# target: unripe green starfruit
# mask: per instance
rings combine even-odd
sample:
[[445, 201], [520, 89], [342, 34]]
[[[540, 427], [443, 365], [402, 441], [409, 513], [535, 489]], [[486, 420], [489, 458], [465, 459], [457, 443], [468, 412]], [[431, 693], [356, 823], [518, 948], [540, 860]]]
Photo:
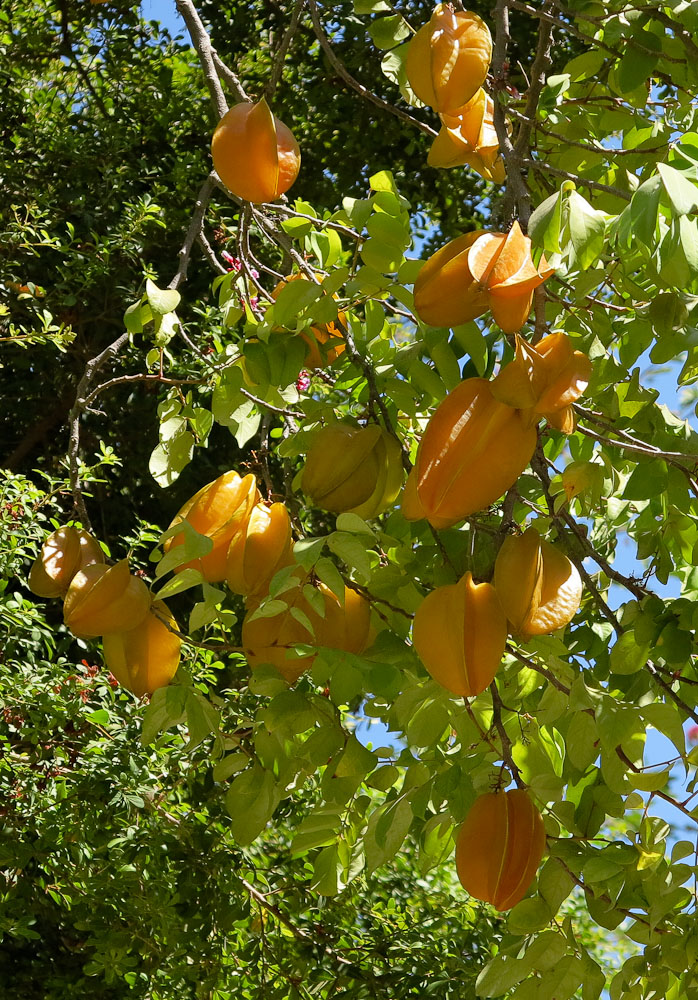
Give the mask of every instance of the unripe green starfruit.
[[514, 789], [506, 792], [494, 792], [481, 795], [472, 806], [456, 838], [456, 869], [462, 885], [471, 896], [495, 906], [500, 911], [510, 910], [523, 898], [532, 883], [546, 847], [546, 837], [542, 818], [525, 789]]
[[463, 381], [442, 401], [430, 419], [420, 443], [415, 464], [408, 477], [402, 501], [402, 512], [409, 521], [425, 517], [435, 528], [449, 527], [465, 517], [492, 504], [513, 485], [532, 457], [537, 441], [536, 429], [523, 420], [520, 412], [494, 399], [488, 381], [480, 377]]
[[475, 584], [471, 573], [467, 572], [457, 584], [438, 587], [429, 594], [415, 612], [413, 627], [413, 643], [429, 674], [440, 684], [455, 695], [469, 697], [479, 694], [490, 685], [499, 667], [505, 648], [507, 633], [507, 621], [495, 590], [489, 583]]
[[418, 30], [409, 44], [405, 69], [410, 86], [420, 100], [440, 112], [448, 112], [462, 107], [472, 98], [485, 81], [492, 55], [492, 39], [487, 24], [476, 14], [469, 11], [455, 11], [447, 4], [438, 3], [429, 22]]
[[293, 563], [293, 544], [290, 518], [286, 506], [280, 502], [272, 504], [258, 503], [252, 511], [245, 530], [237, 533], [231, 541], [227, 556], [227, 583], [231, 590], [248, 598], [260, 599], [267, 594], [272, 577], [282, 568]]
[[103, 649], [105, 664], [121, 685], [138, 697], [152, 693], [157, 689], [170, 683], [177, 671], [180, 659], [181, 641], [163, 622], [162, 617], [173, 627], [177, 629], [177, 623], [163, 601], [155, 601], [143, 620], [133, 629], [108, 634], [103, 637]]
[[501, 546], [495, 562], [494, 584], [502, 606], [511, 626], [512, 633], [526, 639], [535, 635], [549, 634], [568, 624], [580, 606], [582, 593], [582, 581], [577, 569], [567, 556], [542, 537], [534, 526], [530, 526], [524, 534], [519, 536], [509, 535]]
[[64, 526], [51, 533], [44, 541], [39, 555], [33, 564], [28, 579], [29, 589], [38, 596], [50, 598], [64, 596], [73, 578], [78, 571], [89, 565], [104, 562], [104, 555], [98, 541], [87, 531], [70, 526]]
[[[250, 474], [242, 478], [232, 469], [205, 486], [182, 507], [171, 523], [170, 528], [185, 520], [200, 534], [213, 539], [213, 548], [206, 555], [176, 568], [176, 573], [189, 568], [199, 569], [207, 583], [223, 582], [226, 578], [228, 549], [235, 534], [245, 530], [253, 508], [261, 499], [254, 475]], [[164, 546], [165, 552], [184, 543], [184, 533], [180, 532], [168, 539]]]
[[91, 638], [114, 632], [130, 630], [139, 625], [145, 617], [151, 605], [151, 598], [146, 584], [137, 577], [130, 574], [128, 560], [123, 560], [114, 565], [92, 564], [77, 572], [70, 584], [64, 600], [64, 622], [73, 634], [80, 638]]
[[333, 424], [319, 429], [313, 440], [302, 475], [301, 487], [314, 505], [333, 512], [350, 512], [364, 518], [373, 518], [384, 510], [396, 499], [403, 481], [401, 446], [395, 437], [376, 424], [358, 428], [343, 424]]

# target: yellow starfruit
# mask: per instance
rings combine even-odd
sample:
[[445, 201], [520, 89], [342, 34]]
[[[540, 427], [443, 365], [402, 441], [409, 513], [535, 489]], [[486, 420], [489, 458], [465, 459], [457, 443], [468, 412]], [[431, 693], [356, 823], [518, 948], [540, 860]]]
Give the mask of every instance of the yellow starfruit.
[[500, 911], [509, 910], [524, 897], [533, 880], [546, 848], [546, 836], [542, 818], [525, 789], [513, 789], [506, 792], [491, 792], [480, 796], [472, 806], [457, 836], [455, 857], [457, 872], [462, 885], [471, 896], [495, 906]]
[[[309, 599], [307, 589], [310, 585], [301, 578], [298, 587], [284, 592], [280, 597], [288, 606], [285, 610], [272, 617], [254, 618], [254, 608], [250, 608], [242, 625], [242, 643], [245, 654], [252, 671], [263, 664], [273, 665], [289, 684], [293, 684], [313, 663], [315, 654], [297, 657], [294, 653], [294, 646], [299, 644], [339, 649], [358, 654], [366, 648], [370, 637], [370, 609], [368, 604], [358, 593], [345, 587], [344, 604], [322, 582], [314, 586], [323, 603], [324, 614], [319, 614]], [[300, 614], [293, 616], [293, 610]]]
[[[204, 556], [176, 568], [176, 573], [189, 568], [199, 569], [207, 583], [223, 582], [226, 578], [228, 549], [233, 538], [239, 532], [244, 532], [253, 509], [261, 499], [254, 475], [249, 474], [241, 478], [236, 471], [231, 470], [205, 486], [182, 507], [171, 523], [172, 527], [186, 520], [198, 533], [212, 539], [214, 548]], [[176, 534], [166, 541], [164, 546], [165, 552], [184, 543], [184, 532]]]
[[234, 535], [227, 552], [227, 583], [232, 591], [253, 599], [259, 599], [266, 595], [273, 576], [282, 568], [293, 563], [293, 544], [290, 517], [284, 504], [278, 502], [270, 505], [259, 503], [253, 508], [245, 530]]
[[128, 560], [123, 560], [114, 565], [92, 564], [77, 572], [70, 584], [64, 600], [64, 622], [73, 634], [80, 638], [89, 638], [132, 629], [141, 623], [150, 608], [151, 600], [147, 586], [141, 579], [130, 574]]
[[181, 652], [181, 640], [163, 622], [156, 612], [176, 629], [178, 625], [163, 601], [154, 601], [151, 609], [140, 624], [133, 629], [108, 634], [103, 637], [103, 651], [105, 664], [121, 685], [138, 697], [152, 693], [157, 689], [170, 683], [177, 671]]
[[234, 105], [220, 120], [213, 135], [211, 150], [214, 167], [223, 182], [233, 194], [242, 199], [256, 204], [273, 201], [288, 190], [296, 180], [300, 167], [300, 153], [298, 145], [290, 129], [271, 112], [266, 100], [262, 98], [258, 103], [245, 102]]
[[440, 112], [448, 112], [462, 107], [472, 98], [485, 81], [492, 56], [492, 39], [487, 24], [476, 14], [469, 11], [455, 11], [448, 4], [438, 3], [428, 23], [420, 28], [409, 43], [405, 69], [410, 86], [420, 100]]
[[545, 337], [535, 345], [529, 344], [517, 335], [515, 358], [504, 366], [492, 382], [492, 391], [495, 398], [512, 406], [525, 410], [531, 422], [537, 422], [542, 416], [553, 426], [569, 435], [574, 429], [574, 412], [571, 405], [584, 393], [588, 385], [592, 369], [591, 361], [583, 352], [575, 350], [569, 337], [564, 332], [556, 332]]
[[430, 257], [418, 274], [414, 289], [414, 304], [416, 313], [422, 321], [432, 326], [449, 327], [468, 322], [490, 309], [495, 321], [505, 333], [513, 333], [521, 329], [531, 310], [534, 290], [554, 272], [543, 256], [537, 268], [531, 258], [531, 240], [523, 234], [517, 221], [508, 234], [478, 231], [455, 239]]
[[430, 148], [427, 161], [430, 166], [444, 168], [468, 165], [485, 179], [501, 185], [507, 179], [493, 118], [493, 101], [482, 88], [467, 104], [454, 113], [441, 113], [442, 128]]
[[64, 596], [73, 578], [78, 571], [89, 565], [104, 562], [104, 555], [98, 541], [87, 531], [71, 526], [64, 526], [51, 533], [44, 541], [40, 553], [31, 568], [28, 580], [29, 589], [38, 596], [50, 598]]
[[509, 535], [501, 546], [495, 562], [494, 585], [513, 633], [525, 639], [535, 635], [549, 634], [569, 624], [580, 605], [582, 594], [582, 581], [578, 570], [567, 556], [540, 535], [534, 526], [530, 526], [524, 534], [519, 536]]
[[537, 439], [535, 428], [522, 419], [521, 412], [494, 399], [488, 380], [474, 377], [459, 384], [439, 405], [429, 421], [419, 446], [415, 464], [408, 477], [402, 503], [403, 514], [409, 521], [425, 517], [436, 528], [449, 527], [470, 514], [488, 507], [512, 486], [533, 455]]
[[403, 477], [401, 448], [396, 438], [374, 423], [360, 429], [344, 424], [332, 424], [319, 430], [312, 443], [301, 478], [301, 487], [314, 505], [332, 512], [350, 512], [364, 518], [375, 517], [392, 503], [399, 493]]
[[494, 679], [504, 653], [507, 634], [507, 621], [495, 589], [488, 583], [474, 584], [471, 573], [467, 572], [457, 584], [438, 587], [429, 594], [417, 609], [413, 624], [413, 644], [428, 673], [442, 686], [457, 696], [471, 697], [484, 691]]

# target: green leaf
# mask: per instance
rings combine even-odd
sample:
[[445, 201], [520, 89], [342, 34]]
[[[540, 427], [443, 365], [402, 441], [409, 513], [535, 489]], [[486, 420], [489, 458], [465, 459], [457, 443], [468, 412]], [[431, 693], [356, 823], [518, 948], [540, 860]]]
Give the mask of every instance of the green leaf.
[[189, 689], [180, 685], [170, 685], [156, 690], [151, 697], [151, 701], [143, 717], [141, 736], [141, 742], [145, 747], [153, 743], [158, 733], [175, 725], [183, 724], [186, 716], [186, 705]]
[[153, 314], [161, 316], [176, 310], [180, 303], [181, 299], [179, 292], [173, 289], [161, 289], [148, 278], [146, 281], [146, 296], [152, 310]]
[[622, 634], [615, 643], [610, 652], [610, 666], [612, 671], [617, 674], [631, 674], [643, 669], [648, 659], [650, 644], [638, 643], [633, 632], [629, 631]]
[[376, 47], [380, 49], [392, 49], [410, 35], [410, 27], [400, 13], [395, 15], [379, 18], [373, 21], [369, 27], [368, 32]]
[[189, 734], [189, 740], [186, 749], [191, 750], [202, 743], [207, 736], [218, 731], [220, 726], [220, 713], [200, 692], [189, 688], [186, 704], [186, 717]]
[[354, 0], [354, 10], [357, 15], [362, 15], [387, 11], [391, 9], [390, 5], [383, 0]]
[[334, 553], [348, 566], [355, 569], [368, 581], [371, 575], [370, 563], [367, 551], [366, 542], [345, 531], [337, 531], [328, 536], [327, 543], [330, 550]]
[[158, 599], [164, 599], [183, 592], [201, 583], [203, 578], [199, 570], [189, 568], [178, 573], [153, 595]]
[[545, 901], [537, 898], [522, 899], [509, 913], [507, 926], [510, 933], [518, 935], [525, 935], [542, 929], [548, 925], [552, 917], [551, 909]]
[[531, 215], [528, 225], [528, 233], [534, 244], [541, 247], [548, 253], [559, 253], [561, 249], [560, 242], [562, 191], [552, 195], [540, 204]]
[[595, 761], [599, 754], [598, 739], [599, 739], [594, 717], [585, 712], [574, 712], [566, 736], [567, 755], [573, 766], [582, 771]]
[[404, 797], [373, 811], [369, 822], [364, 843], [366, 858], [366, 871], [370, 874], [396, 854], [404, 841], [413, 819], [412, 809], [408, 799]]
[[567, 223], [571, 243], [574, 250], [574, 262], [576, 266], [583, 270], [595, 262], [603, 251], [606, 220], [605, 214], [595, 210], [577, 191], [571, 191], [568, 196], [568, 213]]
[[657, 162], [657, 168], [661, 181], [672, 206], [674, 213], [678, 216], [683, 216], [695, 211], [698, 206], [698, 187], [678, 170], [662, 162]]
[[662, 181], [660, 175], [654, 175], [637, 189], [633, 195], [630, 208], [632, 225], [633, 230], [636, 236], [646, 247], [651, 248], [656, 242], [657, 223], [662, 191]]
[[271, 818], [280, 800], [280, 795], [272, 774], [257, 764], [253, 766], [235, 778], [226, 796], [226, 806], [230, 815], [230, 830], [236, 841], [243, 846], [252, 843], [262, 831]]

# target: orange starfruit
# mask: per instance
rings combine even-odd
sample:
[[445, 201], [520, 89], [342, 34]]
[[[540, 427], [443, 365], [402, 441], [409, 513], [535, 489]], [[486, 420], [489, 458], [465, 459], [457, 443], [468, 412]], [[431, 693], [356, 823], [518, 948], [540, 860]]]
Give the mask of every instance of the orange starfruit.
[[586, 391], [592, 370], [591, 360], [582, 352], [575, 350], [569, 337], [563, 331], [549, 335], [533, 346], [517, 335], [515, 358], [504, 366], [492, 382], [492, 391], [495, 398], [512, 406], [525, 410], [532, 423], [543, 417], [553, 426], [569, 435], [574, 429], [574, 413], [571, 405]]
[[419, 99], [439, 112], [449, 112], [462, 107], [472, 98], [485, 81], [492, 56], [492, 39], [487, 24], [476, 14], [469, 11], [455, 11], [447, 4], [438, 3], [428, 23], [420, 28], [409, 43], [406, 62], [406, 73], [410, 86]]
[[455, 859], [457, 872], [462, 885], [472, 897], [491, 904], [501, 911], [509, 910], [523, 898], [532, 883], [546, 847], [546, 836], [542, 818], [525, 789], [514, 789], [509, 791], [487, 793], [476, 799], [457, 835]]
[[232, 591], [253, 599], [259, 599], [266, 595], [273, 576], [282, 568], [293, 563], [293, 544], [290, 517], [284, 503], [269, 504], [259, 503], [253, 508], [245, 530], [234, 535], [227, 552], [227, 583]]
[[139, 578], [130, 574], [128, 560], [123, 560], [112, 566], [94, 563], [75, 573], [64, 599], [64, 622], [73, 634], [80, 638], [91, 638], [114, 632], [131, 630], [143, 621], [151, 605], [151, 598], [146, 584]]
[[69, 526], [64, 526], [51, 533], [44, 541], [40, 553], [31, 568], [28, 580], [29, 589], [38, 596], [50, 598], [64, 596], [73, 578], [78, 571], [89, 565], [104, 562], [104, 555], [97, 540], [85, 530]]
[[494, 103], [482, 88], [467, 104], [454, 113], [441, 113], [442, 127], [429, 152], [427, 161], [430, 166], [444, 168], [468, 165], [484, 178], [498, 184], [504, 183], [506, 174], [493, 119]]
[[452, 241], [429, 258], [419, 273], [414, 288], [414, 307], [420, 319], [431, 326], [449, 327], [459, 325], [475, 318], [490, 309], [495, 321], [505, 333], [513, 333], [521, 329], [531, 311], [534, 289], [554, 273], [543, 256], [537, 268], [531, 258], [531, 240], [523, 234], [517, 221], [508, 234], [477, 231]]
[[213, 135], [211, 151], [214, 166], [220, 178], [233, 194], [242, 199], [257, 204], [273, 201], [288, 190], [296, 180], [300, 167], [300, 151], [292, 132], [271, 111], [263, 97], [258, 103], [245, 102], [234, 105], [220, 120]]
[[103, 636], [103, 651], [105, 664], [120, 684], [135, 695], [140, 697], [168, 684], [176, 674], [180, 659], [181, 641], [163, 622], [161, 618], [177, 629], [177, 623], [163, 601], [154, 601], [150, 611], [139, 625], [127, 631], [113, 633]]
[[333, 424], [321, 428], [313, 439], [301, 479], [301, 487], [314, 505], [331, 512], [350, 512], [364, 518], [374, 518], [396, 499], [402, 484], [403, 472], [401, 447], [395, 437], [376, 424], [358, 428], [343, 424]]
[[425, 517], [436, 528], [449, 527], [470, 514], [489, 506], [511, 487], [529, 462], [535, 449], [537, 437], [535, 428], [522, 418], [521, 412], [494, 399], [488, 380], [473, 377], [462, 382], [442, 401], [430, 419], [420, 443], [414, 467], [409, 474], [402, 502], [403, 515], [410, 521]]
[[578, 570], [566, 555], [540, 536], [536, 528], [531, 525], [523, 535], [506, 537], [495, 560], [494, 585], [513, 632], [525, 640], [532, 636], [552, 633], [568, 624], [580, 606], [582, 593], [582, 581]]
[[440, 684], [455, 695], [469, 697], [479, 694], [487, 688], [494, 678], [504, 653], [507, 634], [507, 621], [495, 589], [488, 583], [474, 584], [471, 573], [467, 572], [457, 584], [438, 587], [429, 594], [417, 609], [413, 624], [413, 642], [417, 652], [430, 675]]
[[[254, 475], [249, 474], [242, 478], [232, 469], [205, 486], [182, 507], [171, 523], [170, 528], [186, 520], [198, 533], [213, 539], [213, 548], [206, 555], [176, 568], [176, 573], [189, 568], [199, 569], [207, 583], [223, 582], [226, 578], [228, 549], [233, 538], [239, 532], [244, 532], [253, 508], [261, 499]], [[168, 539], [164, 546], [165, 552], [184, 543], [184, 532], [180, 532]]]

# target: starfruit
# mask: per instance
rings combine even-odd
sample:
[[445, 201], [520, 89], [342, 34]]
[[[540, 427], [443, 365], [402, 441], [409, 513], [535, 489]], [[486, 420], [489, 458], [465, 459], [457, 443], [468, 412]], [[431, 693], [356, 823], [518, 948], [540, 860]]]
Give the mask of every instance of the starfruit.
[[[206, 555], [176, 568], [176, 573], [189, 568], [199, 569], [207, 583], [223, 582], [226, 578], [228, 548], [235, 534], [245, 529], [253, 508], [261, 499], [254, 475], [249, 474], [242, 478], [232, 469], [198, 491], [180, 510], [171, 523], [170, 528], [185, 520], [200, 534], [212, 539], [214, 548]], [[184, 533], [180, 532], [168, 539], [164, 546], [165, 552], [184, 543]]]
[[531, 345], [517, 335], [515, 358], [504, 366], [492, 382], [492, 393], [498, 400], [526, 411], [529, 421], [536, 422], [543, 416], [551, 425], [568, 434], [574, 430], [574, 412], [571, 405], [586, 391], [591, 374], [592, 367], [591, 362], [585, 354], [574, 349], [570, 338], [562, 331], [545, 336], [537, 345]]
[[402, 457], [400, 445], [395, 437], [376, 424], [358, 428], [343, 424], [332, 424], [320, 429], [313, 440], [302, 475], [301, 486], [314, 505], [331, 512], [350, 512], [364, 518], [374, 518], [396, 499], [402, 483]]
[[476, 799], [457, 835], [455, 858], [457, 872], [462, 885], [471, 896], [495, 906], [500, 911], [510, 910], [524, 897], [534, 879], [546, 847], [546, 836], [542, 818], [525, 789], [514, 789], [509, 791], [487, 793]]
[[406, 61], [406, 73], [410, 86], [419, 99], [439, 112], [449, 112], [462, 107], [474, 96], [486, 79], [492, 55], [492, 39], [487, 24], [476, 14], [469, 11], [454, 11], [449, 5], [440, 3], [435, 8], [428, 23], [420, 28], [409, 43]]
[[64, 622], [73, 634], [80, 638], [91, 638], [111, 633], [133, 629], [143, 621], [151, 605], [150, 594], [146, 585], [141, 579], [130, 574], [128, 560], [123, 560], [114, 565], [92, 564], [77, 572], [70, 584], [64, 600]]
[[507, 634], [507, 621], [495, 589], [488, 583], [475, 584], [471, 573], [467, 572], [457, 584], [438, 587], [427, 596], [416, 611], [413, 626], [413, 642], [416, 650], [428, 672], [437, 682], [455, 695], [467, 697], [477, 695], [486, 689], [494, 678], [504, 653]]
[[219, 121], [213, 136], [211, 149], [214, 167], [220, 178], [233, 194], [242, 199], [257, 204], [273, 201], [288, 190], [296, 180], [300, 167], [300, 150], [292, 133], [270, 110], [263, 97], [257, 104], [245, 102], [234, 105]]
[[[327, 367], [335, 362], [340, 355], [345, 351], [346, 343], [343, 332], [335, 322], [331, 321], [326, 324], [317, 324], [312, 326], [307, 330], [300, 331], [300, 335], [307, 346], [307, 352], [303, 363], [303, 367], [314, 370]], [[287, 277], [276, 286], [272, 293], [272, 297], [275, 301], [284, 287], [290, 282], [301, 281], [310, 286], [310, 280], [302, 274], [297, 273]], [[347, 318], [344, 312], [339, 311], [337, 315], [337, 323], [346, 329], [347, 325]], [[322, 276], [318, 274], [318, 279], [322, 282]], [[333, 298], [337, 298], [336, 293]]]
[[506, 179], [504, 163], [499, 150], [499, 143], [494, 125], [493, 113], [494, 103], [482, 88], [467, 104], [455, 113], [441, 113], [442, 127], [429, 152], [427, 161], [430, 166], [444, 168], [468, 165], [485, 179], [501, 185]]
[[232, 591], [253, 599], [266, 596], [272, 577], [282, 568], [293, 563], [293, 544], [290, 519], [286, 506], [280, 502], [272, 504], [258, 503], [252, 511], [245, 530], [234, 534], [227, 553], [227, 583]]
[[38, 596], [50, 598], [64, 596], [73, 578], [78, 571], [89, 565], [104, 562], [104, 555], [97, 540], [85, 530], [66, 525], [54, 531], [44, 540], [40, 553], [31, 568], [28, 580], [29, 589]]
[[543, 256], [538, 267], [532, 261], [530, 239], [523, 234], [516, 221], [508, 234], [477, 231], [453, 240], [430, 257], [419, 272], [414, 289], [414, 307], [420, 319], [431, 326], [444, 327], [457, 326], [473, 319], [490, 309], [495, 321], [505, 333], [514, 333], [524, 325], [530, 312], [535, 288], [554, 273]]
[[409, 521], [424, 517], [436, 528], [449, 527], [470, 514], [489, 506], [511, 487], [530, 461], [537, 442], [536, 429], [523, 420], [520, 412], [494, 399], [489, 382], [481, 378], [471, 378], [460, 383], [439, 405], [428, 423], [419, 446], [415, 464], [408, 477], [402, 503], [403, 514]]
[[582, 581], [577, 569], [567, 556], [541, 537], [533, 525], [521, 536], [509, 535], [501, 546], [495, 562], [494, 585], [505, 613], [511, 625], [512, 633], [525, 639], [535, 635], [549, 634], [569, 623], [580, 606], [582, 593]]
[[364, 650], [370, 638], [370, 609], [368, 604], [358, 593], [346, 587], [344, 604], [321, 582], [314, 587], [323, 604], [323, 614], [319, 614], [313, 603], [309, 600], [307, 590], [311, 585], [301, 579], [298, 587], [283, 593], [280, 597], [288, 606], [284, 611], [272, 617], [253, 618], [254, 608], [250, 609], [243, 622], [242, 631], [242, 645], [249, 664], [253, 670], [264, 664], [273, 665], [290, 685], [296, 682], [304, 671], [310, 668], [316, 655], [295, 656], [293, 647], [298, 644], [339, 649], [358, 654]]
[[121, 685], [138, 697], [147, 694], [152, 694], [155, 690], [168, 684], [177, 672], [181, 650], [181, 640], [162, 622], [161, 617], [176, 629], [178, 625], [163, 601], [154, 601], [151, 609], [139, 625], [132, 629], [104, 635], [103, 650], [105, 664]]

